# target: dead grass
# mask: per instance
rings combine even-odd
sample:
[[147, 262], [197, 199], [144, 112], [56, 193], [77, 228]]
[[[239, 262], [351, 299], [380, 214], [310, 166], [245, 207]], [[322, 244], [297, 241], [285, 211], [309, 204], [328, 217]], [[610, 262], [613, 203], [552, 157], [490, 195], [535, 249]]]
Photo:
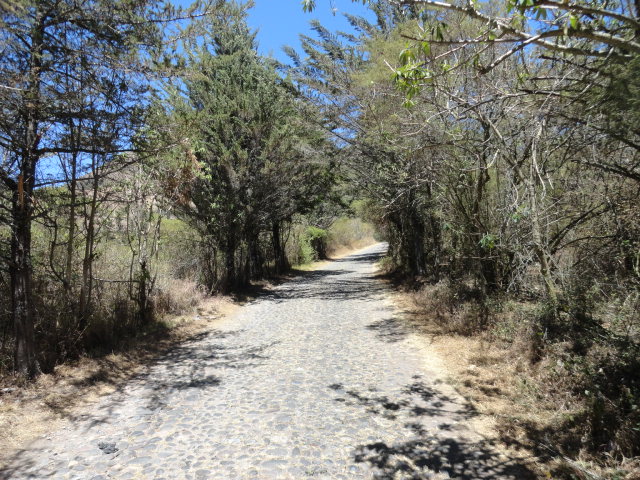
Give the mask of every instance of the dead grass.
[[365, 248], [379, 242], [372, 237], [368, 237], [350, 241], [347, 246], [343, 244], [339, 245], [328, 245], [328, 255], [330, 259], [338, 259], [353, 253], [355, 251]]
[[[533, 310], [529, 304], [505, 305], [492, 319], [492, 328], [468, 330], [464, 325], [474, 308], [469, 305], [455, 305], [451, 293], [445, 285], [427, 285], [415, 292], [395, 282], [393, 299], [412, 329], [437, 359], [436, 364], [441, 376], [480, 413], [481, 421], [473, 426], [479, 433], [499, 441], [510, 454], [534, 459], [533, 466], [541, 478], [587, 480], [607, 479], [640, 480], [640, 459], [629, 459], [611, 468], [600, 467], [579, 453], [575, 459], [564, 455], [558, 445], [570, 449], [576, 435], [571, 426], [580, 422], [580, 411], [569, 393], [562, 397], [567, 385], [550, 385], [548, 372], [555, 366], [548, 363], [557, 357], [550, 356], [537, 363], [530, 363], [530, 340], [525, 319]], [[556, 439], [557, 444], [551, 444], [549, 437]]]
[[217, 296], [204, 299], [188, 314], [164, 318], [161, 323], [164, 327], [137, 338], [122, 350], [98, 358], [82, 357], [77, 361], [57, 366], [52, 374], [41, 375], [34, 383], [21, 383], [14, 377], [0, 378], [0, 413], [0, 464], [39, 437], [54, 429], [65, 419], [73, 419], [84, 409], [98, 401], [102, 396], [112, 393], [123, 386], [126, 382], [146, 369], [160, 356], [173, 346], [210, 329], [212, 322], [220, 323], [239, 306], [228, 297]]
[[456, 333], [451, 324], [464, 321], [454, 316], [466, 316], [466, 310], [454, 311], [441, 301], [444, 294], [441, 286], [425, 287], [418, 292], [396, 288], [393, 295], [393, 301], [404, 314], [405, 319], [426, 345], [430, 354], [437, 357], [435, 364], [439, 374], [460, 394], [468, 401], [479, 414], [473, 426], [477, 432], [488, 438], [498, 440], [504, 449], [504, 453], [512, 458], [521, 458], [532, 465], [541, 476], [549, 479], [549, 467], [539, 455], [539, 449], [535, 448], [527, 437], [525, 429], [519, 427], [523, 424], [549, 424], [552, 413], [534, 403], [535, 392], [531, 392], [523, 380], [529, 372], [523, 368], [523, 360], [509, 347], [482, 334], [476, 335]]

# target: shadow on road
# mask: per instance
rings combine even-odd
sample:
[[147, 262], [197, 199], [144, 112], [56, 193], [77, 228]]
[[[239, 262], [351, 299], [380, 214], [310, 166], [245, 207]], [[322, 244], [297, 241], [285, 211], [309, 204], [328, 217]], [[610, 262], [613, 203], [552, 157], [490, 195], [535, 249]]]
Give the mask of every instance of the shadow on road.
[[377, 301], [382, 293], [387, 290], [383, 283], [376, 280], [376, 275], [364, 275], [348, 270], [318, 270], [314, 271], [301, 273], [292, 280], [273, 289], [262, 291], [258, 298], [278, 303], [291, 299], [347, 300]]
[[[269, 359], [268, 350], [279, 342], [272, 342], [257, 346], [239, 345], [224, 345], [222, 340], [239, 335], [244, 330], [228, 331], [213, 330], [194, 335], [183, 343], [173, 348], [151, 365], [146, 372], [135, 376], [129, 382], [117, 386], [116, 390], [95, 406], [90, 414], [77, 415], [73, 411], [61, 409], [59, 415], [74, 423], [83, 425], [80, 434], [87, 434], [95, 428], [105, 423], [126, 422], [129, 416], [137, 417], [139, 422], [145, 417], [152, 415], [158, 410], [165, 408], [172, 399], [172, 394], [199, 392], [219, 386], [224, 380], [224, 369], [241, 369], [255, 367]], [[56, 478], [56, 473], [48, 476], [43, 472], [34, 472], [35, 465], [32, 459], [37, 456], [34, 451], [47, 456], [46, 447], [35, 444], [8, 459], [3, 459], [6, 463], [0, 466], [0, 479]], [[123, 405], [131, 397], [141, 398], [141, 401], [131, 405]], [[173, 397], [174, 403], [183, 397]], [[138, 390], [138, 395], [132, 395], [132, 391]]]
[[380, 320], [367, 325], [367, 329], [375, 332], [377, 338], [388, 343], [394, 343], [399, 342], [407, 338], [410, 332], [407, 326], [396, 318], [391, 317], [386, 319]]
[[379, 261], [384, 255], [384, 251], [370, 253], [354, 254], [336, 259], [328, 259], [333, 263], [337, 264], [338, 269], [321, 269], [310, 271], [293, 271], [285, 277], [273, 280], [277, 287], [256, 284], [251, 286], [244, 291], [235, 295], [235, 300], [242, 302], [250, 302], [264, 299], [278, 303], [288, 299], [365, 300], [374, 300], [377, 295], [385, 291], [385, 285], [377, 281], [378, 275], [363, 275], [359, 272], [342, 268], [344, 263], [373, 263]]
[[536, 478], [533, 472], [519, 460], [510, 459], [499, 453], [495, 442], [487, 439], [470, 440], [465, 437], [465, 425], [470, 419], [479, 415], [469, 404], [459, 402], [426, 385], [417, 375], [414, 382], [408, 385], [395, 397], [377, 394], [376, 388], [370, 388], [365, 391], [350, 389], [341, 384], [333, 384], [328, 387], [337, 393], [336, 401], [357, 408], [363, 408], [371, 415], [377, 415], [398, 423], [398, 427], [407, 430], [408, 440], [392, 444], [379, 441], [355, 446], [353, 460], [357, 463], [365, 463], [373, 467], [378, 478], [426, 479], [437, 473], [444, 473], [451, 478], [464, 480], [495, 479], [531, 480]]
[[361, 254], [354, 254], [333, 260], [333, 261], [338, 263], [347, 262], [359, 262], [374, 263], [380, 261], [384, 256], [386, 252], [384, 251], [372, 252], [374, 253], [369, 252]]

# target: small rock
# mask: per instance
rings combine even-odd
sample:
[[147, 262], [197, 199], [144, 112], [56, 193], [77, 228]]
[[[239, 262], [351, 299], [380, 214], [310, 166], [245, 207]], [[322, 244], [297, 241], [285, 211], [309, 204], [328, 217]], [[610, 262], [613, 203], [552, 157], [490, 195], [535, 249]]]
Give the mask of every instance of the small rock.
[[118, 451], [118, 448], [117, 448], [115, 443], [111, 442], [99, 442], [98, 444], [98, 448], [105, 454], [112, 454]]

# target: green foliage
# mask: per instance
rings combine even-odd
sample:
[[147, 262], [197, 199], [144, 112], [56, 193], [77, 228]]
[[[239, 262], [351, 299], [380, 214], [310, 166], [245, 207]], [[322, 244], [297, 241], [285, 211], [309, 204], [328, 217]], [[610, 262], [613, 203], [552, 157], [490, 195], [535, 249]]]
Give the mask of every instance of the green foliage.
[[498, 239], [497, 236], [492, 234], [487, 233], [482, 236], [482, 237], [479, 241], [479, 245], [484, 249], [488, 250], [492, 250], [496, 248], [496, 244]]
[[[180, 213], [200, 234], [206, 247], [204, 253], [212, 267], [210, 288], [230, 289], [248, 284], [251, 275], [263, 275], [268, 266], [270, 255], [282, 259], [282, 253], [263, 252], [263, 234], [312, 208], [325, 197], [333, 180], [328, 163], [320, 156], [328, 149], [325, 137], [312, 122], [315, 112], [297, 102], [294, 85], [279, 76], [272, 61], [257, 55], [255, 37], [246, 24], [246, 7], [236, 4], [224, 4], [216, 16], [203, 21], [204, 37], [188, 44], [188, 73], [183, 77], [184, 88], [174, 90], [169, 123], [176, 123], [188, 138], [184, 147], [193, 157], [198, 172], [189, 179]], [[223, 268], [218, 268], [218, 255], [223, 257]], [[170, 171], [165, 184], [171, 185], [173, 178]], [[180, 149], [173, 149], [172, 155], [179, 158]], [[241, 265], [242, 260], [251, 265]]]
[[300, 234], [298, 238], [298, 251], [295, 259], [296, 263], [302, 265], [326, 258], [326, 245], [328, 234], [326, 230], [312, 226], [307, 226]]

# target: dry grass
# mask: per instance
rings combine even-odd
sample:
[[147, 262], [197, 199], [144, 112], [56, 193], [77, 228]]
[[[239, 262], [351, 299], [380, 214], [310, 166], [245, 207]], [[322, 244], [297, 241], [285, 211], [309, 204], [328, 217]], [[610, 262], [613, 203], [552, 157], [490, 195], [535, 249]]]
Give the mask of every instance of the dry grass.
[[366, 247], [374, 244], [379, 242], [372, 237], [368, 237], [352, 241], [347, 245], [330, 245], [328, 249], [328, 254], [330, 259], [336, 259], [341, 258]]
[[565, 384], [549, 385], [549, 371], [555, 366], [549, 364], [556, 356], [550, 355], [537, 363], [531, 363], [530, 340], [527, 319], [532, 314], [533, 306], [529, 304], [506, 304], [493, 315], [490, 329], [469, 328], [469, 319], [475, 308], [471, 303], [454, 299], [456, 294], [446, 284], [426, 285], [417, 291], [396, 287], [393, 301], [404, 313], [407, 321], [437, 359], [438, 369], [456, 391], [465, 397], [481, 415], [482, 421], [474, 427], [485, 435], [499, 440], [509, 453], [534, 458], [534, 468], [542, 478], [586, 480], [613, 478], [620, 480], [640, 480], [640, 463], [639, 459], [629, 459], [611, 468], [598, 467], [586, 454], [573, 459], [561, 453], [562, 447], [550, 443], [548, 438], [552, 437], [566, 448], [577, 434], [571, 430], [572, 418], [579, 418], [578, 406], [569, 393], [563, 396], [562, 392], [568, 390]]
[[0, 465], [19, 450], [47, 432], [53, 430], [62, 420], [75, 418], [81, 410], [96, 402], [103, 396], [113, 392], [124, 385], [128, 380], [144, 371], [160, 356], [171, 347], [211, 328], [211, 322], [219, 323], [239, 306], [226, 297], [217, 296], [204, 299], [186, 314], [164, 318], [161, 323], [164, 327], [138, 338], [123, 351], [115, 352], [99, 358], [84, 357], [75, 362], [57, 366], [54, 373], [42, 375], [33, 383], [21, 384], [13, 377], [0, 378], [0, 387], [5, 392], [0, 395]]
[[327, 252], [330, 258], [338, 258], [354, 251], [376, 243], [374, 238], [375, 232], [374, 227], [358, 218], [343, 217], [336, 220], [328, 229]]
[[467, 400], [480, 415], [473, 428], [486, 437], [501, 441], [505, 454], [531, 462], [540, 475], [548, 478], [549, 467], [536, 455], [537, 449], [532, 447], [524, 429], [518, 427], [522, 424], [547, 424], [551, 413], [537, 406], [534, 401], [535, 394], [523, 380], [525, 376], [524, 360], [514, 353], [512, 348], [483, 334], [474, 335], [463, 329], [458, 328], [469, 314], [469, 308], [453, 309], [448, 298], [449, 294], [442, 285], [423, 287], [419, 292], [396, 289], [393, 298], [395, 303], [401, 310], [413, 329], [428, 347], [430, 353], [437, 358], [436, 364], [439, 372], [453, 388]]
[[[57, 366], [52, 374], [41, 375], [34, 383], [21, 383], [14, 377], [0, 378], [0, 458], [0, 464], [33, 441], [54, 429], [65, 419], [72, 419], [103, 396], [111, 393], [122, 387], [128, 380], [145, 371], [156, 359], [173, 346], [212, 328], [212, 321], [218, 325], [245, 302], [253, 299], [262, 292], [271, 289], [278, 281], [271, 282], [266, 280], [253, 284], [255, 291], [233, 297], [206, 297], [191, 283], [182, 281], [171, 285], [163, 285], [157, 298], [159, 310], [166, 312], [179, 311], [188, 312], [181, 315], [166, 315], [158, 324], [159, 328], [135, 338], [120, 351], [97, 358], [83, 357], [76, 361]], [[329, 261], [320, 261], [298, 267], [293, 271], [312, 271], [326, 265]], [[354, 250], [345, 248], [331, 258], [350, 254]], [[285, 275], [280, 281], [289, 278]]]

